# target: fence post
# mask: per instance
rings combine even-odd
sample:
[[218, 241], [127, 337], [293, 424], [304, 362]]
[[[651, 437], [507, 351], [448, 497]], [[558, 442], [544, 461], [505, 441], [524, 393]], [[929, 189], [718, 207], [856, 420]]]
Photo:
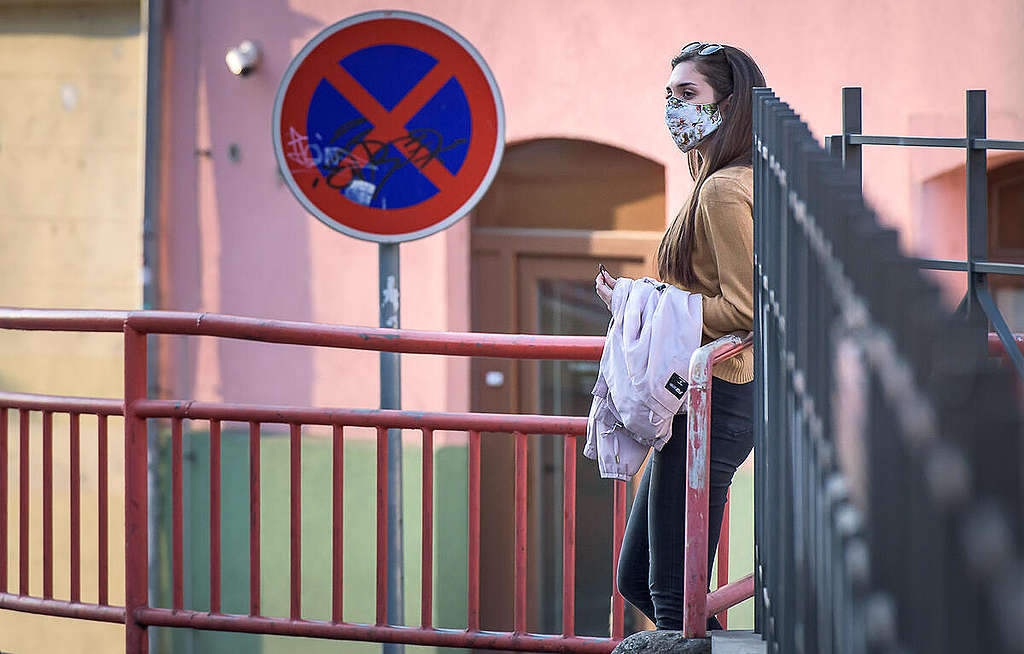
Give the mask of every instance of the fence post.
[[987, 134], [986, 117], [986, 90], [966, 90], [966, 196], [967, 254], [967, 287], [966, 317], [969, 324], [977, 328], [979, 333], [973, 345], [981, 350], [981, 356], [987, 356], [987, 343], [988, 321], [981, 304], [980, 292], [987, 287], [987, 273], [975, 271], [975, 263], [987, 260], [987, 150], [973, 148], [974, 139], [985, 139]]
[[861, 87], [842, 87], [842, 140], [843, 152], [842, 159], [844, 169], [852, 171], [855, 176], [858, 187], [862, 187], [862, 146], [858, 144], [851, 144], [850, 135], [860, 135], [862, 131], [862, 100]]
[[825, 136], [825, 150], [829, 155], [838, 159], [841, 161], [843, 152], [843, 137], [840, 133], [840, 135]]
[[136, 416], [135, 401], [147, 397], [147, 345], [146, 334], [135, 330], [126, 323], [124, 330], [124, 362], [125, 494], [125, 630], [126, 654], [148, 654], [148, 633], [145, 625], [137, 621], [135, 615], [136, 610], [148, 604], [148, 494], [147, 471], [147, 419]]
[[762, 284], [764, 277], [764, 268], [759, 254], [762, 250], [761, 240], [765, 238], [764, 224], [766, 195], [763, 150], [763, 142], [766, 104], [771, 96], [771, 89], [763, 87], [753, 89], [753, 127], [755, 151], [753, 155], [754, 183], [754, 301], [755, 313], [752, 326], [759, 343], [754, 348], [755, 387], [754, 452], [754, 603], [754, 633], [764, 634], [764, 620], [762, 558], [760, 547], [764, 537], [762, 524], [763, 516], [764, 476], [762, 466], [764, 451], [763, 425], [760, 419], [764, 405], [763, 376], [757, 372], [763, 369], [765, 324], [763, 310], [767, 304], [766, 289]]

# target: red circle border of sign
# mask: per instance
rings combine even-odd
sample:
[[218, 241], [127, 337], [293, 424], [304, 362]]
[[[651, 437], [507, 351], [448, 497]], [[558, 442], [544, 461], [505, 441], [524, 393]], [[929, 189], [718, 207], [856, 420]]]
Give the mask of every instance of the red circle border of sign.
[[[504, 148], [504, 112], [497, 86], [486, 64], [470, 43], [446, 26], [428, 17], [409, 12], [375, 11], [354, 16], [328, 27], [310, 41], [293, 60], [282, 81], [275, 104], [273, 127], [275, 154], [285, 181], [304, 207], [328, 226], [354, 237], [381, 242], [398, 242], [417, 239], [448, 227], [468, 212], [484, 193], [495, 175]], [[439, 60], [439, 65], [447, 65], [462, 87], [468, 101], [473, 122], [470, 146], [453, 188], [441, 189], [434, 197], [410, 207], [384, 210], [359, 205], [345, 198], [338, 189], [323, 183], [313, 187], [299, 188], [283, 149], [289, 127], [302, 127], [298, 131], [305, 135], [306, 117], [311, 96], [324, 75], [312, 71], [336, 64], [347, 55], [364, 48], [383, 43], [405, 45], [421, 50]], [[391, 226], [381, 230], [381, 219], [386, 219]]]

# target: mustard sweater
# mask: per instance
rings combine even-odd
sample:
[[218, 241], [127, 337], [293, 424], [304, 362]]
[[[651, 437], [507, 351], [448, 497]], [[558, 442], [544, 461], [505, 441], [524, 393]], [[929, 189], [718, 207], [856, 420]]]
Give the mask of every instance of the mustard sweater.
[[[751, 165], [725, 167], [710, 175], [701, 187], [695, 214], [695, 245], [692, 261], [697, 282], [691, 289], [678, 284], [679, 288], [703, 295], [703, 326], [702, 345], [736, 330], [747, 332], [753, 329], [753, 173]], [[745, 383], [753, 380], [753, 350], [748, 348], [738, 355], [715, 364], [712, 369], [712, 376], [736, 383]]]

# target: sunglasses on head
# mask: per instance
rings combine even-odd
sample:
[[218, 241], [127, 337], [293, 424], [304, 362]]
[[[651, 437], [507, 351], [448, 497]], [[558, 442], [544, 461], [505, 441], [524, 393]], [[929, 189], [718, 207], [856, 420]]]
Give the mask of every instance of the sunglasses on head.
[[711, 55], [724, 49], [723, 45], [716, 43], [704, 43], [699, 41], [695, 41], [688, 44], [681, 49], [680, 55], [686, 55], [695, 53], [697, 55]]

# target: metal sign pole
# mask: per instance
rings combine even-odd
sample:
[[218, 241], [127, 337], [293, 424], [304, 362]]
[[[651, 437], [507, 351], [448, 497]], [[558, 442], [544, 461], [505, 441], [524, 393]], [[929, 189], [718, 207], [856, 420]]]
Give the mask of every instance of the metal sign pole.
[[[404, 625], [404, 563], [402, 545], [403, 532], [402, 511], [402, 445], [400, 429], [388, 429], [387, 529], [387, 618], [390, 625]], [[381, 327], [398, 329], [400, 325], [399, 264], [399, 243], [379, 243], [379, 279], [380, 301], [379, 319]], [[401, 409], [400, 355], [395, 352], [380, 352], [380, 408], [385, 409]], [[402, 654], [405, 645], [395, 643], [384, 643], [383, 651], [388, 654]]]

